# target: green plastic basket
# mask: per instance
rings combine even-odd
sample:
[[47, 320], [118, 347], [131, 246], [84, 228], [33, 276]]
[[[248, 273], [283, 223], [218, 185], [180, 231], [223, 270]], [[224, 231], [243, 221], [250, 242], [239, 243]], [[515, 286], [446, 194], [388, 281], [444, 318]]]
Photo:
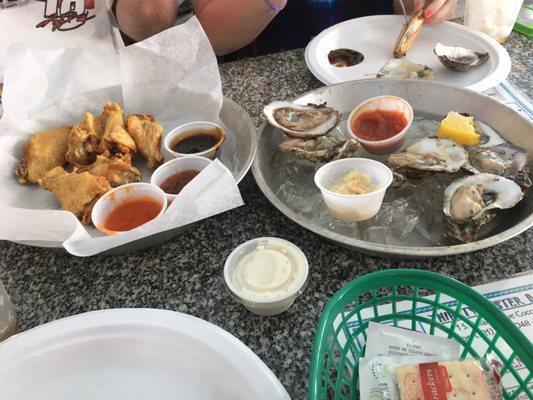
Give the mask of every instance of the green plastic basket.
[[[329, 301], [320, 319], [314, 342], [308, 385], [308, 400], [337, 400], [358, 399], [358, 359], [363, 355], [368, 321], [387, 323], [396, 326], [408, 324], [412, 330], [421, 330], [431, 334], [443, 335], [456, 340], [460, 343], [463, 357], [483, 358], [487, 354], [499, 362], [501, 376], [508, 383], [511, 379], [512, 385], [503, 394], [506, 400], [522, 400], [533, 399], [533, 344], [509, 319], [489, 301], [469, 287], [453, 279], [436, 273], [417, 270], [396, 269], [372, 273], [354, 280], [343, 287]], [[473, 349], [472, 344], [476, 336], [483, 340], [483, 351]], [[466, 338], [459, 333], [465, 324], [473, 330]], [[467, 318], [460, 311], [466, 306], [474, 317]], [[398, 309], [398, 302], [408, 302], [408, 308]], [[445, 323], [439, 322], [443, 315], [449, 316]], [[422, 306], [425, 312], [421, 314], [417, 312]], [[445, 296], [451, 298], [441, 300]], [[365, 319], [367, 313], [372, 314]]]

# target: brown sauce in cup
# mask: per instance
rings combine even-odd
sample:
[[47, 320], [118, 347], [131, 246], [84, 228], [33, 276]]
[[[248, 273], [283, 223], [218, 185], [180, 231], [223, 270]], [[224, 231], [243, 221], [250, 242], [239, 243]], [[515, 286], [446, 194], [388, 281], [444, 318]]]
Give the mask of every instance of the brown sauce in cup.
[[164, 192], [168, 194], [172, 194], [176, 195], [180, 193], [183, 188], [193, 179], [198, 175], [200, 171], [192, 170], [186, 170], [177, 173], [166, 178], [159, 186]]
[[203, 152], [212, 148], [218, 143], [221, 137], [221, 132], [217, 129], [208, 130], [206, 129], [199, 129], [195, 130], [192, 130], [181, 135], [171, 142], [169, 147], [173, 151], [182, 154], [194, 154]]

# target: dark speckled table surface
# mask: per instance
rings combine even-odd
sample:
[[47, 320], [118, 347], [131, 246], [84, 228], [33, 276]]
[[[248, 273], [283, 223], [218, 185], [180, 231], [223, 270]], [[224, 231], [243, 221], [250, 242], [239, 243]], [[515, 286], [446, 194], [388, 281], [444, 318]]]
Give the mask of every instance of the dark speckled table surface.
[[[350, 251], [324, 240], [287, 219], [270, 204], [257, 187], [250, 172], [240, 185], [246, 205], [242, 207], [199, 223], [194, 230], [163, 244], [132, 254], [81, 259], [53, 250], [29, 247], [0, 241], [0, 276], [15, 304], [22, 331], [56, 319], [92, 310], [125, 307], [148, 307], [180, 311], [208, 320], [236, 336], [252, 349], [276, 374], [293, 399], [305, 399], [311, 349], [317, 321], [327, 301], [344, 283], [366, 273], [383, 269], [403, 267], [429, 270], [452, 276], [470, 285], [476, 285], [501, 279], [532, 268], [532, 229], [501, 245], [475, 253], [451, 257], [408, 261], [376, 258]], [[259, 317], [250, 313], [227, 294], [223, 284], [222, 271], [225, 259], [235, 247], [246, 240], [265, 235], [285, 238], [300, 246], [310, 260], [310, 279], [306, 291], [287, 312], [275, 317]], [[223, 65], [221, 71], [225, 94], [243, 106], [258, 125], [263, 106], [273, 100], [291, 98], [321, 85], [306, 68], [302, 49]], [[526, 93], [533, 93], [533, 62], [531, 41], [514, 32], [506, 47], [513, 60], [510, 80]]]

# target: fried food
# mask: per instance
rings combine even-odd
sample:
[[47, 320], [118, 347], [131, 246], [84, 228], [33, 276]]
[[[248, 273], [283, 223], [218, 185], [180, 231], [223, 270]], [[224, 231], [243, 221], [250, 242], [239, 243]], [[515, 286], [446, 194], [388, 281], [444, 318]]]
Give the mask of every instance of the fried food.
[[53, 130], [40, 132], [32, 136], [25, 145], [23, 152], [23, 161], [16, 167], [16, 172], [19, 178], [19, 183], [24, 183], [28, 182], [34, 183], [38, 183], [48, 171], [57, 166], [62, 166], [66, 163], [65, 154], [70, 133], [72, 127], [66, 126], [62, 126]]
[[126, 128], [128, 132], [133, 139], [136, 145], [138, 150], [143, 156], [146, 159], [148, 168], [152, 169], [160, 165], [163, 161], [163, 156], [161, 150], [161, 143], [163, 131], [163, 126], [157, 123], [152, 115], [144, 114], [133, 114], [126, 117]]
[[88, 172], [83, 172], [79, 173], [75, 171], [71, 173], [65, 171], [60, 165], [47, 172], [40, 182], [42, 187], [53, 192], [58, 199], [64, 209], [73, 213], [85, 224], [91, 223], [91, 212], [94, 205], [99, 197], [111, 189], [111, 186], [105, 177], [92, 175]]
[[82, 121], [78, 124], [74, 126], [70, 135], [68, 145], [66, 156], [66, 160], [71, 164], [75, 166], [86, 165], [94, 162], [97, 153], [100, 140], [103, 135], [103, 119], [100, 117], [94, 117], [94, 115], [88, 112], [86, 112]]
[[102, 117], [105, 121], [105, 125], [104, 132], [99, 144], [98, 153], [108, 158], [114, 155], [122, 156], [135, 153], [137, 150], [136, 144], [125, 129], [123, 117], [123, 112], [119, 104], [115, 102], [107, 102], [104, 106]]
[[105, 177], [113, 188], [132, 182], [139, 182], [141, 179], [141, 175], [139, 170], [131, 165], [131, 160], [129, 154], [121, 158], [114, 157], [108, 158], [98, 155], [94, 163], [84, 167], [79, 167], [78, 172], [89, 172], [91, 175]]

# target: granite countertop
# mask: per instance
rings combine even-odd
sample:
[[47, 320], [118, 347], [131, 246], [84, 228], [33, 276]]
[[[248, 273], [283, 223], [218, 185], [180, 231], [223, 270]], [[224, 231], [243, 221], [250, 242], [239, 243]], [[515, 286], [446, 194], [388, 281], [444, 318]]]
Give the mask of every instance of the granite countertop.
[[[429, 270], [452, 276], [471, 285], [495, 281], [532, 268], [533, 229], [501, 245], [475, 253], [443, 258], [403, 261], [366, 256], [325, 241], [289, 220], [269, 203], [255, 183], [249, 172], [240, 185], [246, 205], [242, 207], [199, 223], [195, 229], [166, 243], [136, 253], [114, 256], [79, 259], [56, 250], [29, 247], [0, 241], [0, 277], [12, 298], [23, 330], [60, 318], [92, 310], [123, 307], [149, 307], [179, 311], [205, 319], [225, 329], [243, 341], [271, 368], [294, 399], [306, 398], [307, 379], [312, 343], [318, 319], [327, 301], [344, 283], [366, 273], [382, 269], [403, 267]], [[235, 247], [246, 240], [265, 235], [286, 238], [302, 248], [310, 262], [310, 279], [307, 289], [290, 310], [279, 316], [267, 318], [253, 315], [228, 295], [223, 284], [222, 272], [225, 259]], [[306, 69], [302, 49], [223, 65], [221, 69], [225, 94], [241, 104], [258, 124], [263, 106], [272, 100], [290, 98], [322, 85]], [[510, 80], [527, 93], [533, 93], [531, 42], [514, 32], [506, 47], [514, 60]]]

